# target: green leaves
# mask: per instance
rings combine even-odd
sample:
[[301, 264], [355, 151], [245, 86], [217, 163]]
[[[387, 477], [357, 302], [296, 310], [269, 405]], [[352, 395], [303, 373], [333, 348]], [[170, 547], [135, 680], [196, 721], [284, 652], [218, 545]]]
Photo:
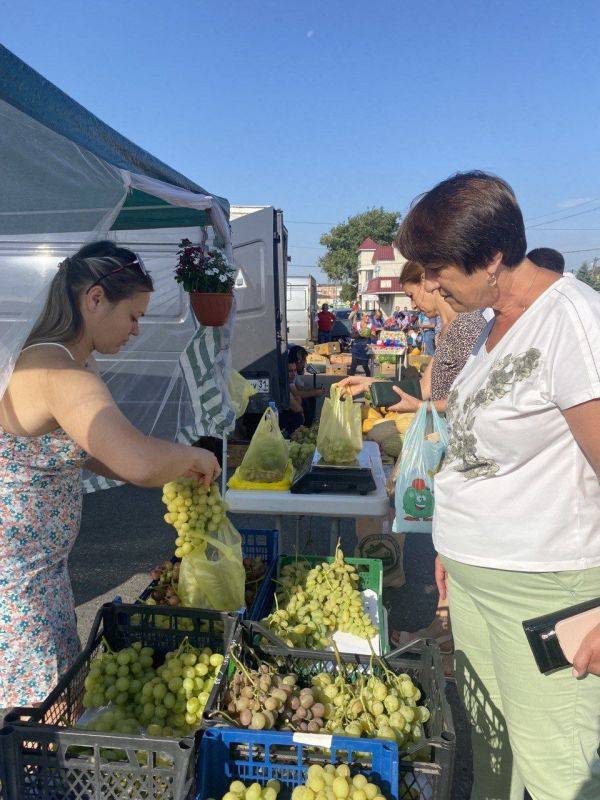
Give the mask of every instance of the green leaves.
[[331, 280], [343, 283], [342, 300], [349, 303], [356, 295], [357, 287], [358, 247], [368, 237], [381, 244], [391, 244], [398, 228], [401, 216], [399, 212], [386, 211], [381, 207], [371, 209], [351, 217], [346, 221], [335, 226], [327, 233], [321, 236], [320, 243], [329, 249], [327, 253], [319, 259], [319, 265]]

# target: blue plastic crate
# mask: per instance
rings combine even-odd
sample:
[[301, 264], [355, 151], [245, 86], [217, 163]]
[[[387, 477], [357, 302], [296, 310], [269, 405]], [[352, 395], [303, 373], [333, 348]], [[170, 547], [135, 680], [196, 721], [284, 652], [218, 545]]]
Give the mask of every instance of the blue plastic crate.
[[240, 529], [240, 533], [242, 537], [242, 550], [244, 557], [260, 557], [266, 562], [266, 570], [251, 607], [244, 614], [245, 618], [256, 622], [268, 615], [271, 609], [271, 586], [276, 575], [279, 552], [279, 530], [266, 530]]
[[[271, 609], [273, 580], [276, 575], [279, 552], [279, 531], [268, 529], [240, 529], [239, 532], [242, 538], [242, 557], [260, 557], [266, 562], [266, 570], [253, 603], [250, 609], [240, 608], [240, 613], [246, 618], [253, 621], [257, 621], [267, 616]], [[143, 591], [136, 602], [144, 602], [150, 595], [158, 581], [152, 581]], [[170, 560], [175, 563], [179, 560], [174, 557]]]
[[[326, 737], [275, 731], [258, 731], [224, 727], [205, 730], [201, 743], [199, 759], [199, 792], [197, 800], [220, 800], [226, 792], [231, 782], [238, 779], [249, 785], [254, 782], [265, 784], [271, 779], [277, 779], [283, 785], [278, 800], [288, 800], [294, 787], [304, 782], [309, 767], [314, 763], [348, 764], [353, 774], [361, 773], [378, 785], [386, 798], [397, 800], [399, 791], [398, 750], [395, 744], [389, 741], [337, 737]], [[301, 735], [303, 741], [293, 741]], [[322, 741], [331, 738], [331, 744]]]

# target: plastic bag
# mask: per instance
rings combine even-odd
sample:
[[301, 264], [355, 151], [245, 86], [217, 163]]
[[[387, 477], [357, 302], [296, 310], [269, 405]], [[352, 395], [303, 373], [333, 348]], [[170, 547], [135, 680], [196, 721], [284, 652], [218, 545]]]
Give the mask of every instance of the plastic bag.
[[330, 396], [324, 400], [317, 438], [317, 449], [324, 462], [330, 464], [346, 464], [354, 461], [362, 449], [362, 430], [361, 409], [359, 404], [355, 404], [350, 396], [342, 395], [339, 385], [335, 384], [331, 387]]
[[238, 419], [244, 414], [247, 408], [250, 398], [257, 393], [252, 384], [242, 376], [239, 372], [232, 370], [229, 378], [228, 389], [231, 405]]
[[236, 611], [244, 605], [245, 573], [243, 564], [241, 536], [226, 517], [220, 524], [217, 532], [205, 534], [206, 547], [196, 548], [182, 558], [179, 575], [178, 593], [183, 606], [198, 608], [206, 608], [222, 611]]
[[434, 507], [434, 475], [439, 469], [447, 444], [447, 432], [445, 422], [432, 405], [428, 414], [428, 404], [424, 403], [417, 413], [405, 436], [399, 466], [395, 489], [396, 517], [394, 527], [395, 532], [409, 531], [431, 533]]
[[289, 444], [284, 438], [280, 430], [277, 413], [272, 408], [267, 408], [255, 431], [247, 451], [236, 473], [241, 480], [253, 483], [273, 483], [283, 480], [288, 465], [289, 457]]

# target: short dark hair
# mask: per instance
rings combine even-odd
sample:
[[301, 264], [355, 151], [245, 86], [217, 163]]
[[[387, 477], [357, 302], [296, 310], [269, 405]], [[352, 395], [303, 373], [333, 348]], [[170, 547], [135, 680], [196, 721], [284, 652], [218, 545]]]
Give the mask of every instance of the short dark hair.
[[562, 275], [565, 268], [565, 260], [562, 254], [555, 249], [543, 247], [531, 250], [527, 255], [527, 258], [538, 266], [555, 272]]
[[294, 345], [289, 348], [288, 355], [288, 360], [294, 363], [298, 363], [300, 357], [308, 357], [308, 351], [303, 347], [298, 345]]
[[404, 257], [430, 268], [453, 264], [459, 266], [468, 274], [485, 267], [498, 252], [502, 253], [502, 263], [509, 268], [523, 261], [526, 251], [526, 241], [523, 217], [512, 188], [501, 178], [480, 170], [454, 174], [414, 201], [397, 234], [396, 244]]

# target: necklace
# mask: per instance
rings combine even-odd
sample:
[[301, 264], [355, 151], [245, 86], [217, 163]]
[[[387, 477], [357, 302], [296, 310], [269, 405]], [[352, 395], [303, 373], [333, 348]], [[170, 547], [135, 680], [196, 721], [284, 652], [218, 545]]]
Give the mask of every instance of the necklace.
[[532, 280], [527, 291], [523, 304], [521, 308], [522, 312], [526, 311], [527, 307], [527, 302], [533, 287], [538, 275], [538, 270], [536, 269]]

